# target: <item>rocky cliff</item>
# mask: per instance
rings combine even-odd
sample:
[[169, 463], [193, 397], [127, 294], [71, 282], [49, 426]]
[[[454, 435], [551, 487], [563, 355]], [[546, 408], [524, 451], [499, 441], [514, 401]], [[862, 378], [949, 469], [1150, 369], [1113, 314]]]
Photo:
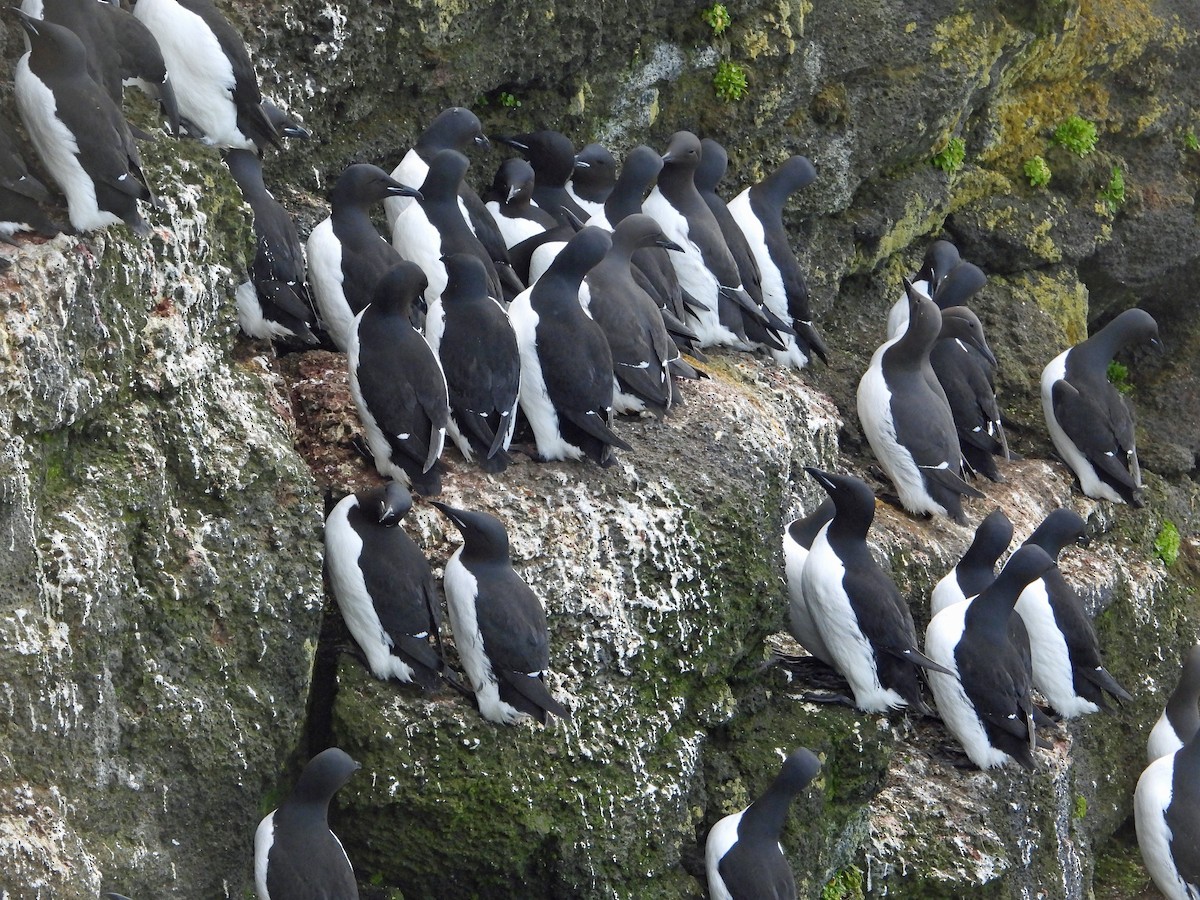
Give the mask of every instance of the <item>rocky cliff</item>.
[[[212, 150], [164, 136], [145, 146], [147, 169], [167, 207], [151, 214], [157, 236], [144, 244], [125, 231], [20, 243], [0, 281], [0, 687], [0, 897], [87, 898], [112, 889], [136, 898], [250, 896], [252, 831], [320, 745], [337, 742], [365, 765], [340, 795], [336, 820], [367, 897], [700, 897], [706, 829], [763, 789], [783, 753], [803, 743], [824, 756], [822, 777], [795, 803], [784, 842], [805, 896], [1131, 897], [1144, 887], [1126, 825], [1147, 731], [1197, 630], [1197, 231], [1199, 11], [1186, 2], [780, 2], [731, 7], [732, 25], [718, 35], [693, 3], [451, 5], [446, 2], [222, 3], [252, 46], [265, 91], [302, 116], [317, 137], [269, 160], [267, 181], [307, 228], [323, 213], [323, 191], [348, 161], [393, 164], [430, 117], [447, 104], [471, 105], [495, 134], [549, 125], [621, 151], [685, 128], [721, 139], [731, 153], [730, 194], [793, 152], [811, 157], [820, 177], [788, 209], [795, 245], [810, 274], [817, 320], [836, 352], [829, 365], [798, 374], [738, 353], [714, 353], [710, 382], [684, 386], [688, 404], [664, 423], [622, 422], [620, 433], [636, 447], [612, 469], [521, 460], [502, 478], [486, 477], [451, 456], [447, 500], [493, 511], [508, 523], [518, 566], [546, 602], [552, 633], [552, 687], [574, 716], [543, 729], [490, 726], [451, 691], [428, 697], [368, 676], [321, 587], [321, 499], [374, 481], [349, 444], [355, 425], [341, 357], [321, 351], [281, 356], [236, 334], [232, 294], [249, 252], [248, 214]], [[1065, 725], [1033, 775], [965, 769], [938, 722], [812, 705], [779, 668], [762, 670], [786, 618], [778, 535], [786, 520], [818, 499], [800, 467], [813, 463], [874, 477], [852, 397], [900, 280], [935, 236], [948, 236], [991, 277], [976, 307], [1002, 360], [1001, 393], [1021, 455], [969, 510], [972, 523], [1000, 504], [1024, 536], [1047, 510], [1068, 502], [1087, 517], [1093, 541], [1063, 563], [1093, 611], [1110, 668], [1137, 698], [1119, 714]], [[1042, 365], [1060, 349], [1134, 302], [1160, 319], [1166, 356], [1128, 358], [1151, 501], [1143, 511], [1085, 501], [1050, 454], [1034, 387]], [[881, 502], [871, 538], [924, 624], [929, 586], [967, 545], [969, 529], [914, 519]], [[432, 509], [420, 503], [406, 526], [439, 567], [458, 541]], [[1082, 158], [1051, 141], [1054, 128], [1072, 114], [1097, 125], [1096, 149]], [[720, 61], [741, 66], [747, 89], [738, 101], [718, 99], [712, 82]], [[1179, 560], [1169, 568], [1154, 556], [1154, 540], [1168, 519], [1185, 535]], [[1031, 187], [1022, 166], [1040, 155], [1052, 173], [1048, 186]], [[10, 67], [22, 50], [14, 27], [1, 22], [0, 47]], [[474, 160], [475, 181], [489, 181], [496, 156]]]

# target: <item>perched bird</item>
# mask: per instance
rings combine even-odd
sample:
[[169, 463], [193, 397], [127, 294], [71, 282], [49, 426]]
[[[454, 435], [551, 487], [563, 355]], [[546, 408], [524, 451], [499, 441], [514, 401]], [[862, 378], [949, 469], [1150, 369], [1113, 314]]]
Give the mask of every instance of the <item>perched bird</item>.
[[783, 533], [783, 546], [787, 590], [789, 595], [789, 632], [810, 654], [830, 666], [834, 665], [832, 656], [826, 646], [803, 590], [803, 571], [813, 542], [822, 529], [832, 520], [836, 508], [832, 497], [827, 497], [807, 516], [799, 517], [788, 524]]
[[781, 334], [784, 350], [771, 350], [771, 355], [782, 364], [803, 368], [814, 354], [827, 362], [828, 349], [812, 320], [810, 296], [806, 280], [790, 244], [783, 222], [783, 207], [790, 195], [815, 180], [815, 169], [807, 158], [798, 155], [790, 158], [764, 180], [744, 190], [727, 205], [745, 236], [760, 269], [764, 304], [793, 329], [793, 334]]
[[822, 768], [819, 759], [808, 748], [799, 748], [784, 760], [780, 772], [762, 795], [743, 811], [723, 817], [708, 833], [705, 852], [709, 896], [713, 900], [733, 900], [737, 898], [795, 898], [797, 894], [793, 874], [780, 846], [780, 837], [791, 802], [812, 780]]
[[[1081, 599], [1056, 566], [1028, 585], [1015, 606], [1027, 626], [1031, 644], [1034, 685], [1063, 718], [1072, 718], [1100, 710], [1111, 711], [1104, 693], [1110, 694], [1120, 702], [1131, 701], [1131, 697], [1103, 667], [1098, 641]], [[1064, 546], [1078, 541], [1084, 535], [1085, 523], [1072, 509], [1053, 510], [1024, 542], [1024, 546], [1039, 546], [1056, 562]]]
[[188, 130], [209, 145], [254, 150], [269, 144], [279, 147], [279, 136], [262, 107], [262, 98], [257, 76], [242, 37], [211, 0], [138, 0], [133, 13], [156, 38], [173, 85], [180, 115]]
[[867, 712], [882, 712], [907, 706], [924, 715], [930, 712], [922, 699], [917, 673], [919, 667], [950, 674], [948, 670], [919, 652], [911, 613], [899, 590], [871, 555], [866, 539], [874, 514], [875, 497], [867, 484], [852, 476], [832, 474], [812, 468], [805, 469], [827, 492], [835, 504], [833, 519], [814, 538], [801, 578], [803, 595], [834, 666], [851, 685], [856, 706]]
[[0, 118], [0, 241], [11, 243], [12, 236], [19, 232], [35, 232], [48, 237], [58, 234], [60, 230], [42, 208], [41, 204], [52, 204], [53, 200], [45, 185], [28, 172], [25, 161], [12, 137], [14, 133], [12, 126], [6, 119]]
[[512, 461], [506, 453], [514, 430], [519, 393], [521, 362], [514, 329], [502, 304], [489, 293], [484, 263], [470, 254], [452, 254], [444, 260], [448, 281], [439, 299], [430, 305], [426, 321], [426, 338], [439, 359], [446, 378], [450, 409], [447, 432], [466, 460], [475, 460], [489, 473], [503, 472]]
[[976, 596], [995, 579], [994, 568], [1001, 555], [1007, 550], [1013, 535], [1013, 525], [1001, 509], [996, 509], [982, 520], [977, 527], [971, 544], [955, 567], [936, 584], [931, 595], [931, 616], [951, 605]]
[[443, 260], [448, 255], [462, 253], [473, 255], [484, 265], [491, 296], [502, 297], [502, 287], [490, 255], [462, 216], [459, 206], [459, 190], [469, 165], [468, 159], [456, 150], [441, 150], [430, 161], [426, 177], [420, 188], [421, 197], [406, 207], [397, 218], [392, 233], [392, 245], [402, 257], [419, 265], [425, 273], [429, 283], [425, 295], [426, 302], [431, 303], [439, 297], [446, 284], [446, 268]]
[[604, 213], [604, 206], [617, 181], [617, 163], [611, 152], [599, 143], [587, 144], [575, 157], [572, 174], [566, 185], [567, 192], [579, 207], [587, 214], [589, 223], [591, 218]]
[[280, 137], [295, 140], [308, 140], [312, 138], [312, 133], [298, 121], [269, 99], [264, 98], [261, 105], [264, 113]]
[[423, 495], [435, 495], [441, 491], [441, 468], [439, 463], [450, 414], [446, 380], [436, 355], [411, 322], [411, 308], [426, 288], [426, 278], [417, 265], [401, 260], [378, 284], [372, 301], [356, 318], [348, 336], [347, 355], [351, 391], [377, 471], [384, 477], [394, 478]]
[[67, 27], [77, 35], [87, 50], [88, 71], [94, 81], [104, 89], [117, 107], [121, 108], [123, 101], [123, 87], [126, 80], [132, 81], [160, 103], [172, 133], [179, 133], [180, 118], [172, 84], [169, 79], [164, 59], [156, 38], [142, 22], [117, 4], [92, 0], [22, 0], [22, 9], [31, 15]]
[[[955, 246], [950, 241], [938, 240], [930, 244], [925, 253], [921, 266], [912, 279], [913, 287], [933, 298], [950, 273], [964, 262]], [[909, 309], [907, 292], [903, 291], [889, 311], [886, 333], [888, 339], [898, 337], [907, 326]], [[983, 273], [973, 266], [974, 271], [970, 273], [970, 280], [976, 281]], [[966, 300], [966, 296], [948, 305], [960, 305]]]
[[957, 433], [946, 397], [930, 366], [929, 353], [941, 329], [941, 313], [931, 299], [906, 283], [910, 300], [910, 325], [901, 337], [884, 343], [876, 350], [857, 390], [857, 409], [863, 432], [881, 466], [897, 489], [902, 504], [909, 512], [945, 515], [962, 525], [966, 522], [961, 503], [962, 496], [977, 497], [984, 496], [963, 480], [963, 461]]
[[1144, 863], [1155, 884], [1168, 900], [1195, 900], [1200, 897], [1200, 733], [1196, 733], [1175, 753], [1157, 758], [1142, 772], [1135, 790], [1134, 803], [1136, 834]]
[[997, 578], [973, 599], [957, 602], [937, 613], [926, 628], [925, 653], [946, 668], [929, 672], [929, 680], [943, 722], [964, 748], [970, 760], [982, 769], [1004, 766], [1011, 757], [1026, 769], [1034, 769], [1033, 751], [1038, 745], [1027, 647], [1014, 642], [1010, 624], [1014, 605], [1023, 588], [1055, 565], [1053, 561], [1039, 546], [1026, 544], [1012, 555]]
[[1121, 313], [1091, 337], [1056, 356], [1043, 370], [1041, 381], [1042, 406], [1049, 431], [1057, 452], [1078, 477], [1083, 493], [1090, 497], [1142, 506], [1142, 483], [1135, 442], [1133, 417], [1124, 399], [1107, 378], [1107, 369], [1114, 356], [1124, 348], [1146, 342], [1159, 349], [1158, 327], [1152, 315], [1134, 307]]
[[325, 561], [334, 595], [347, 627], [363, 652], [373, 676], [385, 681], [391, 678], [415, 684], [428, 691], [438, 686], [443, 665], [438, 653], [429, 645], [430, 636], [437, 638], [442, 618], [434, 577], [425, 556], [400, 525], [413, 504], [409, 491], [399, 482], [389, 481], [385, 486], [345, 496], [329, 513], [324, 528]]
[[749, 319], [765, 326], [766, 318], [744, 290], [737, 265], [724, 239], [719, 224], [695, 186], [694, 174], [701, 160], [701, 141], [692, 133], [684, 131], [674, 133], [662, 158], [664, 164], [656, 185], [643, 204], [643, 211], [656, 219], [666, 235], [685, 250], [670, 256], [681, 287], [695, 302], [687, 309], [701, 346], [722, 345], [744, 347], [750, 343], [743, 324]]
[[559, 224], [553, 216], [531, 202], [534, 183], [533, 169], [524, 158], [514, 157], [503, 161], [496, 172], [491, 189], [484, 196], [485, 204], [510, 249], [528, 239], [533, 238], [555, 228]]
[[361, 766], [336, 746], [315, 755], [307, 764], [289, 797], [261, 821], [255, 833], [254, 846], [255, 883], [258, 900], [357, 900], [359, 895], [351, 863], [341, 843], [328, 826], [328, 806], [334, 795]]
[[613, 232], [611, 250], [585, 276], [588, 299], [588, 311], [604, 332], [612, 353], [614, 381], [614, 410], [623, 413], [650, 412], [661, 418], [673, 404], [673, 394], [668, 363], [679, 355], [664, 326], [662, 316], [654, 301], [637, 282], [632, 271], [632, 255], [638, 248], [654, 246], [676, 251], [679, 247], [666, 238], [658, 224], [648, 216], [639, 214], [622, 219]]
[[461, 662], [476, 695], [481, 715], [489, 721], [510, 725], [529, 715], [544, 724], [548, 714], [568, 719], [571, 713], [550, 694], [543, 681], [549, 665], [549, 636], [545, 611], [536, 594], [512, 567], [507, 531], [498, 519], [484, 512], [461, 510], [436, 501], [432, 502], [458, 529], [465, 540], [446, 564], [444, 581], [450, 620]]
[[938, 338], [930, 352], [930, 364], [947, 398], [959, 438], [959, 445], [968, 470], [978, 472], [996, 483], [1004, 480], [995, 464], [994, 457], [1009, 458], [1009, 452], [993, 381], [996, 359], [987, 344], [980, 319], [968, 308], [961, 305], [942, 309], [942, 327]]
[[1153, 727], [1148, 742], [1148, 761], [1174, 753], [1200, 730], [1200, 644], [1191, 649], [1185, 657], [1179, 681], [1167, 702], [1163, 712]]
[[124, 221], [141, 237], [150, 237], [151, 230], [138, 209], [138, 200], [153, 202], [153, 196], [142, 173], [139, 155], [132, 135], [119, 109], [87, 72], [87, 51], [73, 31], [15, 10], [26, 33], [27, 52], [19, 59], [14, 78], [15, 94], [22, 119], [41, 160], [66, 195], [71, 223], [79, 231], [91, 231]]
[[611, 236], [598, 228], [586, 227], [572, 239], [539, 281], [514, 299], [509, 311], [521, 356], [520, 405], [533, 430], [539, 456], [545, 460], [580, 459], [586, 456], [605, 468], [615, 463], [614, 449], [633, 449], [612, 432], [613, 357], [602, 328], [580, 308], [579, 293], [584, 276], [601, 260], [611, 247]]
[[570, 226], [565, 210], [582, 222], [588, 218], [588, 213], [572, 198], [566, 186], [575, 168], [575, 152], [571, 141], [559, 132], [545, 130], [537, 132], [497, 137], [496, 141], [517, 150], [529, 161], [535, 173], [535, 186], [533, 192], [533, 202], [552, 215], [561, 224]]
[[714, 140], [706, 138], [701, 141], [701, 159], [693, 175], [694, 185], [720, 227], [721, 234], [736, 264], [741, 283], [747, 295], [761, 313], [761, 317], [744, 318], [740, 325], [750, 343], [747, 348], [759, 346], [778, 352], [784, 350], [783, 338], [792, 332], [791, 326], [764, 305], [761, 273], [754, 253], [747, 238], [725, 202], [716, 190], [726, 171], [728, 164], [728, 156], [724, 148]]
[[355, 164], [348, 167], [339, 177], [330, 195], [331, 214], [313, 229], [306, 244], [310, 286], [324, 327], [337, 348], [345, 351], [354, 317], [371, 301], [380, 278], [403, 260], [389, 242], [378, 233], [370, 218], [369, 206], [389, 196], [419, 196], [419, 191], [396, 181], [379, 168], [368, 164]]
[[239, 325], [245, 333], [262, 340], [293, 340], [306, 345], [319, 343], [312, 330], [316, 325], [316, 316], [308, 296], [307, 270], [303, 249], [291, 216], [266, 188], [263, 179], [261, 159], [256, 151], [233, 149], [221, 153], [225, 162], [253, 213], [256, 249], [249, 280], [236, 290]]

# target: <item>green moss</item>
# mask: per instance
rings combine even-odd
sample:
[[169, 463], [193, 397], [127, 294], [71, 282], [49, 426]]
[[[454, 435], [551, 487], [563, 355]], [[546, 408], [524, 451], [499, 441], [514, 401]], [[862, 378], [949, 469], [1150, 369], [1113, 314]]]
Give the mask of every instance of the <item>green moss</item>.
[[1129, 370], [1127, 366], [1115, 360], [1109, 362], [1106, 373], [1108, 381], [1122, 394], [1127, 395], [1133, 393], [1133, 385], [1129, 379]]
[[1119, 166], [1113, 165], [1109, 180], [1099, 193], [1099, 198], [1110, 213], [1115, 213], [1125, 202], [1126, 198], [1125, 183], [1122, 171]]
[[1028, 180], [1031, 187], [1043, 187], [1049, 184], [1052, 174], [1049, 166], [1043, 157], [1039, 155], [1025, 161], [1022, 167], [1022, 171]]
[[1181, 538], [1177, 527], [1171, 520], [1164, 520], [1154, 540], [1154, 554], [1167, 566], [1173, 566], [1179, 557], [1181, 545]]
[[1087, 816], [1088, 804], [1086, 797], [1081, 794], [1076, 796], [1074, 804], [1073, 815], [1076, 820], [1082, 820]]
[[726, 102], [732, 103], [740, 100], [746, 95], [748, 87], [747, 73], [743, 67], [736, 63], [728, 60], [720, 60], [717, 64], [715, 73], [713, 77], [713, 86], [718, 98]]
[[1183, 137], [1183, 143], [1186, 150], [1193, 152], [1200, 151], [1200, 137], [1198, 137], [1194, 129], [1189, 128], [1185, 133]]
[[966, 144], [964, 139], [960, 137], [952, 137], [945, 146], [930, 158], [930, 163], [947, 174], [951, 174], [959, 170], [965, 161], [966, 151]]
[[706, 9], [701, 12], [701, 17], [710, 27], [715, 35], [721, 35], [728, 29], [731, 24], [731, 17], [727, 8], [724, 4], [716, 3], [714, 5]]
[[861, 900], [864, 896], [865, 881], [862, 870], [856, 866], [850, 866], [839, 871], [821, 890], [821, 900]]
[[1094, 151], [1098, 138], [1098, 134], [1095, 124], [1077, 115], [1072, 115], [1058, 125], [1053, 134], [1052, 140], [1056, 144], [1081, 157], [1085, 156]]

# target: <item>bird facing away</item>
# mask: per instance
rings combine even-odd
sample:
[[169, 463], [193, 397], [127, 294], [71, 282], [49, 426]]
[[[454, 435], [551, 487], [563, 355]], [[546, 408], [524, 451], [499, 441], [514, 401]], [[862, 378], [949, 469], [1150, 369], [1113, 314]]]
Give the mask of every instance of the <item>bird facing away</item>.
[[488, 513], [458, 509], [433, 500], [433, 504], [455, 525], [465, 540], [445, 566], [445, 588], [451, 625], [460, 659], [474, 691], [482, 717], [492, 722], [511, 725], [528, 716], [544, 724], [548, 714], [569, 719], [570, 712], [551, 696], [543, 680], [549, 665], [549, 633], [544, 607], [535, 593], [512, 567], [507, 531], [499, 520]]
[[821, 768], [820, 760], [808, 748], [799, 748], [785, 759], [778, 775], [759, 798], [740, 812], [722, 818], [708, 833], [705, 850], [707, 880], [711, 900], [733, 900], [737, 898], [793, 898], [797, 896], [793, 873], [783, 853], [780, 838], [790, 805], [795, 797], [809, 785]]
[[336, 746], [315, 755], [305, 767], [290, 796], [259, 823], [254, 840], [255, 881], [258, 900], [357, 900], [359, 895], [351, 864], [342, 844], [328, 826], [328, 806], [334, 795], [361, 766]]
[[1139, 847], [1148, 872], [1167, 900], [1196, 900], [1200, 895], [1200, 732], [1176, 752], [1156, 759], [1144, 770], [1136, 786], [1134, 800], [1135, 825]]
[[1200, 728], [1200, 644], [1190, 650], [1185, 657], [1179, 681], [1167, 702], [1163, 712], [1152, 729], [1148, 742], [1148, 761], [1173, 753], [1182, 747]]

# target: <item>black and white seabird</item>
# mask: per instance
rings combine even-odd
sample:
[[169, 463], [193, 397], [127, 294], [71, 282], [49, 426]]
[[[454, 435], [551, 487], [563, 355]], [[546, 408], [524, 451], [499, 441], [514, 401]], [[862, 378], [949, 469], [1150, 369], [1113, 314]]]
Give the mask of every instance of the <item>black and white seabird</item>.
[[439, 359], [447, 381], [450, 410], [448, 433], [466, 460], [474, 460], [488, 473], [502, 473], [512, 461], [506, 452], [514, 430], [519, 394], [521, 363], [516, 337], [507, 312], [496, 297], [489, 293], [485, 266], [475, 255], [454, 254], [444, 260], [448, 281], [439, 299], [430, 305], [426, 319], [426, 338]]
[[268, 144], [279, 146], [279, 136], [263, 109], [259, 83], [244, 40], [211, 0], [138, 0], [133, 13], [157, 39], [175, 94], [180, 116], [186, 123], [188, 130], [209, 145], [254, 150]]
[[348, 338], [347, 356], [351, 390], [378, 473], [398, 480], [424, 496], [435, 495], [441, 491], [441, 469], [439, 462], [450, 415], [447, 384], [438, 359], [421, 334], [412, 326], [411, 313], [426, 287], [426, 277], [414, 263], [401, 261], [379, 280], [372, 302], [356, 317]]
[[461, 252], [475, 256], [485, 266], [490, 294], [498, 298], [503, 297], [503, 290], [491, 256], [464, 219], [459, 206], [459, 192], [469, 165], [468, 158], [457, 150], [440, 150], [430, 161], [425, 179], [420, 186], [421, 197], [408, 205], [396, 219], [392, 234], [392, 245], [402, 257], [419, 265], [429, 281], [425, 296], [427, 303], [435, 302], [445, 287], [447, 278], [444, 257]]
[[566, 185], [567, 192], [575, 202], [588, 216], [587, 222], [598, 215], [603, 216], [605, 203], [614, 188], [618, 176], [616, 159], [608, 149], [597, 143], [587, 144], [576, 156], [572, 174]]
[[1086, 340], [1059, 354], [1044, 368], [1041, 379], [1041, 393], [1044, 416], [1057, 452], [1077, 476], [1084, 494], [1092, 498], [1143, 505], [1141, 476], [1135, 443], [1134, 420], [1125, 400], [1107, 378], [1107, 369], [1114, 356], [1124, 348], [1143, 343], [1160, 348], [1157, 324], [1150, 314], [1134, 307], [1123, 312]]
[[[952, 271], [963, 263], [958, 250], [951, 242], [943, 240], [935, 240], [927, 249], [921, 266], [911, 280], [915, 288], [934, 298], [942, 284]], [[887, 339], [898, 337], [907, 326], [909, 309], [907, 292], [901, 291], [900, 295], [889, 311], [886, 329]], [[951, 305], [962, 305], [968, 297], [964, 296]], [[975, 271], [982, 275], [981, 271], [975, 267]]]
[[695, 185], [694, 174], [701, 161], [701, 142], [693, 133], [682, 131], [673, 135], [662, 158], [664, 165], [655, 186], [643, 204], [643, 211], [657, 220], [667, 237], [684, 248], [684, 252], [669, 255], [682, 288], [696, 303], [688, 307], [689, 321], [703, 346], [717, 345], [748, 347], [752, 343], [744, 328], [747, 319], [766, 326], [766, 317], [744, 289], [737, 264], [725, 240], [718, 222]]
[[292, 340], [308, 346], [319, 343], [312, 330], [316, 325], [316, 316], [309, 299], [304, 251], [291, 216], [266, 188], [263, 179], [261, 159], [256, 151], [232, 148], [221, 153], [225, 162], [253, 213], [256, 248], [249, 281], [239, 286], [235, 293], [240, 327], [250, 336], [263, 340]]
[[603, 329], [582, 310], [579, 297], [583, 278], [606, 254], [613, 243], [607, 231], [587, 226], [569, 242], [540, 280], [513, 300], [509, 310], [521, 355], [520, 405], [533, 430], [539, 456], [545, 460], [581, 459], [586, 456], [605, 468], [617, 462], [612, 449], [633, 449], [611, 431], [613, 392], [613, 356]]
[[816, 172], [808, 158], [798, 155], [790, 158], [764, 180], [744, 190], [728, 204], [729, 210], [745, 235], [760, 269], [764, 304], [791, 327], [794, 333], [780, 335], [786, 349], [769, 351], [778, 362], [798, 368], [804, 367], [814, 354], [827, 361], [828, 349], [813, 322], [807, 282], [793, 251], [783, 221], [783, 207], [791, 194], [815, 180]]
[[351, 863], [341, 843], [328, 826], [328, 807], [334, 795], [361, 766], [336, 746], [315, 755], [307, 764], [289, 797], [261, 821], [255, 833], [254, 846], [255, 882], [258, 900], [356, 900], [359, 896]]
[[794, 798], [807, 787], [822, 767], [819, 759], [808, 748], [799, 748], [785, 759], [779, 773], [762, 795], [749, 806], [718, 821], [708, 833], [705, 851], [707, 881], [711, 900], [733, 900], [737, 898], [771, 898], [782, 900], [797, 897], [793, 873], [783, 853], [780, 838], [789, 808]]
[[264, 97], [262, 104], [263, 111], [280, 137], [295, 140], [308, 140], [312, 139], [312, 133], [290, 113], [284, 110], [271, 100]]
[[902, 336], [884, 343], [876, 350], [857, 390], [857, 409], [863, 432], [881, 466], [896, 488], [902, 505], [910, 512], [946, 515], [960, 524], [966, 524], [960, 498], [984, 496], [963, 480], [963, 461], [957, 433], [947, 399], [930, 366], [929, 355], [941, 329], [941, 313], [931, 299], [906, 283], [910, 300], [910, 324]]
[[855, 706], [870, 713], [908, 707], [922, 714], [930, 712], [921, 697], [917, 668], [949, 672], [919, 651], [911, 612], [896, 586], [871, 555], [866, 539], [874, 514], [875, 498], [870, 488], [856, 477], [805, 469], [827, 492], [836, 506], [833, 518], [814, 538], [801, 578], [803, 594], [834, 666], [853, 688]]
[[1033, 751], [1038, 744], [1027, 648], [1016, 644], [1010, 626], [1014, 605], [1023, 588], [1055, 565], [1053, 561], [1039, 546], [1027, 544], [1013, 554], [997, 578], [973, 599], [955, 603], [933, 616], [926, 630], [925, 652], [946, 669], [930, 671], [928, 677], [943, 723], [962, 745], [971, 761], [982, 769], [1004, 766], [1011, 757], [1027, 770], [1034, 767]]
[[557, 227], [559, 223], [549, 213], [532, 203], [532, 194], [535, 182], [533, 169], [525, 158], [513, 157], [503, 161], [497, 170], [491, 187], [484, 197], [485, 203], [510, 250], [519, 244]]
[[70, 222], [79, 231], [91, 231], [124, 221], [141, 237], [150, 237], [151, 230], [138, 209], [138, 200], [153, 202], [154, 198], [141, 171], [140, 158], [132, 135], [118, 107], [87, 72], [87, 51], [75, 33], [59, 25], [15, 11], [25, 30], [28, 50], [18, 61], [13, 81], [20, 115], [42, 162], [67, 197]]
[[803, 572], [813, 541], [824, 526], [832, 520], [835, 510], [833, 499], [827, 496], [810, 514], [795, 519], [786, 526], [783, 533], [783, 546], [786, 582], [789, 596], [789, 632], [810, 654], [828, 665], [833, 666], [832, 656], [826, 647], [803, 589]]
[[1185, 657], [1178, 683], [1167, 702], [1163, 712], [1153, 727], [1148, 740], [1148, 761], [1173, 753], [1182, 747], [1200, 728], [1200, 644], [1192, 648]]
[[654, 246], [677, 251], [679, 247], [666, 238], [658, 224], [649, 216], [638, 214], [623, 219], [612, 232], [612, 247], [602, 260], [585, 275], [588, 299], [588, 311], [607, 337], [612, 354], [615, 381], [613, 408], [620, 413], [633, 414], [648, 411], [659, 417], [664, 416], [674, 401], [669, 362], [679, 356], [679, 351], [667, 333], [661, 313], [654, 301], [638, 283], [632, 271], [632, 255], [638, 248]]
[[451, 626], [462, 665], [476, 694], [481, 715], [489, 721], [510, 725], [529, 715], [544, 724], [548, 714], [568, 719], [571, 713], [551, 695], [545, 684], [545, 674], [549, 666], [549, 635], [545, 611], [537, 595], [512, 567], [508, 535], [501, 521], [488, 513], [458, 509], [436, 501], [432, 502], [461, 532], [464, 542], [446, 564], [444, 581]]
[[[1120, 702], [1132, 701], [1131, 697], [1103, 666], [1098, 640], [1080, 597], [1056, 565], [1028, 586], [1020, 596], [1015, 608], [1026, 624], [1031, 643], [1034, 684], [1059, 715], [1066, 718], [1112, 709], [1104, 694], [1110, 694]], [[1085, 522], [1074, 510], [1061, 508], [1050, 513], [1023, 544], [1040, 546], [1056, 563], [1063, 548], [1080, 540], [1085, 533]]]
[[956, 566], [935, 585], [930, 598], [931, 615], [935, 615], [949, 606], [977, 595], [995, 579], [995, 564], [1007, 549], [1013, 537], [1013, 525], [1001, 509], [996, 509], [982, 520], [977, 527], [972, 542]]
[[1200, 731], [1178, 751], [1155, 760], [1144, 770], [1135, 789], [1134, 802], [1136, 834], [1144, 863], [1155, 884], [1168, 900], [1197, 900], [1200, 896]]
[[10, 242], [13, 235], [20, 232], [35, 232], [47, 237], [55, 236], [61, 230], [50, 218], [42, 208], [42, 204], [53, 204], [53, 200], [45, 185], [28, 171], [25, 161], [13, 138], [15, 132], [7, 119], [0, 117], [0, 242]]
[[160, 103], [172, 133], [178, 133], [180, 124], [178, 108], [163, 56], [156, 38], [142, 22], [115, 3], [92, 0], [23, 0], [22, 9], [31, 15], [64, 26], [75, 32], [86, 48], [89, 74], [106, 91], [117, 107], [121, 108], [123, 101], [123, 87], [126, 81], [132, 81]]
[[375, 203], [392, 196], [419, 197], [419, 191], [396, 181], [375, 165], [355, 164], [348, 167], [339, 177], [330, 195], [331, 214], [312, 230], [306, 244], [310, 286], [323, 326], [338, 349], [346, 350], [354, 317], [370, 303], [379, 280], [403, 259], [388, 241], [379, 234], [371, 220], [369, 209]]
[[[392, 178], [404, 184], [420, 185], [426, 179], [429, 165], [438, 152], [450, 149], [465, 154], [471, 147], [488, 148], [490, 143], [484, 134], [478, 117], [469, 110], [461, 107], [448, 107], [433, 119], [391, 173]], [[387, 217], [389, 233], [394, 229], [396, 218], [413, 200], [402, 197], [387, 198], [384, 204]], [[461, 208], [465, 218], [470, 219], [466, 196]], [[464, 193], [475, 194], [471, 187], [463, 184]], [[473, 200], [480, 202], [477, 194]]]
[[534, 202], [555, 217], [560, 224], [571, 226], [564, 209], [581, 221], [585, 221], [589, 215], [571, 196], [566, 187], [575, 166], [575, 151], [570, 139], [556, 131], [543, 130], [537, 132], [495, 137], [496, 141], [517, 150], [529, 161], [535, 173]]
[[930, 364], [947, 398], [959, 437], [959, 443], [968, 471], [978, 472], [994, 482], [1005, 480], [994, 463], [997, 456], [1008, 460], [1010, 456], [994, 386], [996, 359], [986, 341], [981, 320], [965, 305], [942, 309], [942, 327], [938, 338], [930, 352]]
[[442, 616], [435, 581], [427, 558], [399, 524], [413, 506], [410, 492], [399, 482], [389, 481], [385, 486], [345, 496], [329, 513], [324, 528], [325, 562], [333, 592], [346, 625], [365, 656], [372, 674], [382, 681], [391, 678], [432, 690], [438, 686], [443, 665], [438, 653], [428, 642], [437, 638]]

